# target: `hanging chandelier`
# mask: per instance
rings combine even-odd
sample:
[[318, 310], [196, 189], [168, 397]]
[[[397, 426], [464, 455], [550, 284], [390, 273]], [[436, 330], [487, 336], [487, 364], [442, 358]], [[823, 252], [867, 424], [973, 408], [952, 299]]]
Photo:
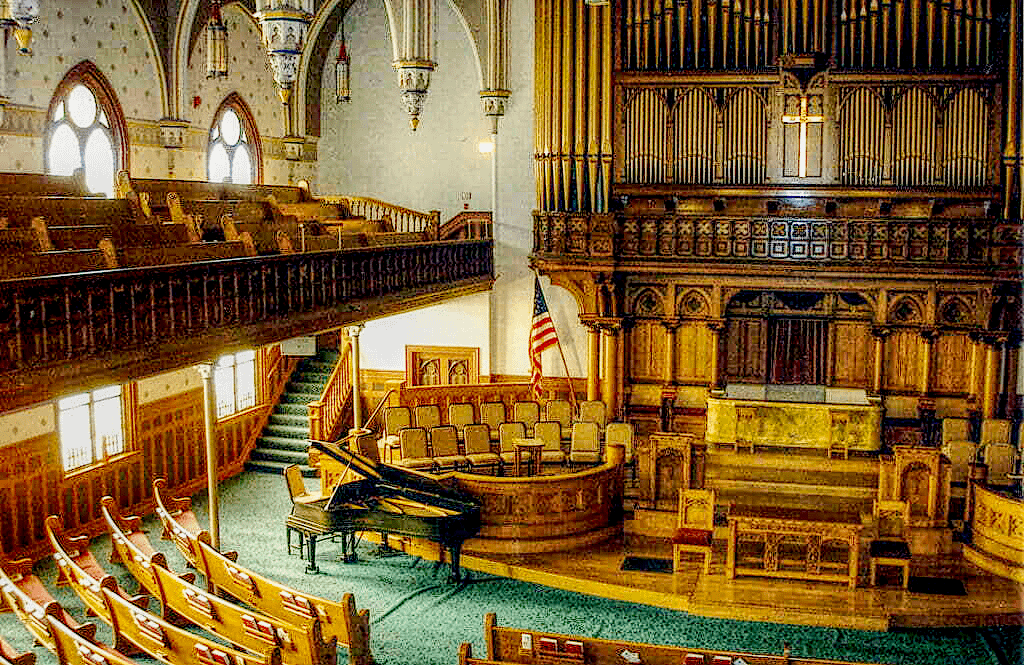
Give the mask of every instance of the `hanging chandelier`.
[[228, 56], [227, 29], [222, 19], [221, 12], [221, 5], [220, 1], [215, 1], [211, 8], [211, 15], [206, 27], [206, 78], [224, 78], [228, 76]]
[[287, 104], [290, 98], [293, 83], [296, 79], [299, 61], [313, 13], [314, 0], [257, 0], [256, 4], [257, 10], [255, 16], [258, 20], [272, 73], [282, 102]]
[[350, 80], [350, 60], [347, 52], [344, 34], [344, 28], [342, 23], [341, 32], [341, 41], [338, 56], [335, 64], [336, 86], [336, 98], [339, 103], [351, 101]]
[[18, 44], [19, 53], [23, 55], [31, 55], [31, 50], [32, 31], [31, 26], [39, 17], [39, 5], [38, 0], [0, 0], [0, 28], [4, 31], [11, 30]]

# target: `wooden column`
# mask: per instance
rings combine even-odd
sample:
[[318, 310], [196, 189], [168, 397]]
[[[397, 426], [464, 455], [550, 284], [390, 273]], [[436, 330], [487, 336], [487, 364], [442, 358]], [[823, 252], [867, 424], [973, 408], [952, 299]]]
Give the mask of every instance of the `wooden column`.
[[984, 355], [984, 348], [981, 338], [980, 333], [972, 332], [968, 334], [971, 342], [970, 369], [968, 388], [968, 403], [976, 405], [980, 404], [980, 398], [982, 391], [980, 384], [983, 375]]
[[882, 394], [884, 375], [885, 339], [891, 331], [885, 328], [877, 327], [871, 327], [871, 334], [874, 339], [874, 363], [872, 383], [872, 392], [877, 395]]
[[985, 367], [983, 381], [982, 406], [982, 416], [986, 419], [994, 418], [996, 413], [999, 383], [999, 368], [1001, 357], [1002, 338], [989, 336], [984, 340], [985, 346]]
[[[362, 427], [362, 418], [360, 392], [360, 367], [359, 360], [360, 356], [359, 335], [364, 326], [360, 324], [346, 328], [347, 334], [351, 341], [351, 372], [353, 415], [353, 429], [357, 430]], [[330, 432], [326, 434], [330, 437]]]
[[601, 333], [599, 328], [592, 324], [584, 324], [588, 326], [587, 337], [588, 343], [587, 400], [592, 401], [601, 399], [599, 385], [600, 378], [601, 358], [600, 350], [601, 342]]
[[918, 390], [921, 396], [926, 396], [929, 394], [931, 385], [931, 371], [934, 343], [938, 335], [938, 331], [934, 329], [923, 329], [919, 332], [924, 342], [920, 361], [918, 383]]
[[1020, 335], [1013, 335], [1005, 343], [1004, 369], [1001, 391], [1002, 395], [1000, 412], [1004, 418], [1014, 420], [1017, 408], [1017, 393], [1016, 389], [1018, 380]]
[[609, 421], [617, 417], [618, 411], [618, 390], [619, 378], [617, 368], [619, 326], [608, 325], [602, 328], [603, 346], [602, 354], [603, 360], [602, 395]]
[[215, 549], [219, 549], [219, 502], [217, 464], [218, 457], [216, 433], [216, 401], [214, 389], [214, 364], [210, 362], [198, 364], [197, 369], [203, 382], [204, 406], [204, 414], [206, 453], [206, 462], [208, 482], [209, 531], [211, 539], [211, 544]]
[[661, 321], [662, 325], [666, 328], [666, 346], [665, 369], [663, 377], [663, 383], [668, 386], [675, 384], [675, 355], [676, 331], [679, 326], [679, 321]]
[[721, 390], [723, 387], [721, 379], [721, 368], [723, 364], [721, 357], [721, 351], [722, 345], [721, 340], [722, 332], [725, 327], [725, 322], [719, 319], [707, 321], [707, 325], [711, 333], [711, 344], [712, 348], [710, 374], [710, 384], [709, 386], [711, 390]]

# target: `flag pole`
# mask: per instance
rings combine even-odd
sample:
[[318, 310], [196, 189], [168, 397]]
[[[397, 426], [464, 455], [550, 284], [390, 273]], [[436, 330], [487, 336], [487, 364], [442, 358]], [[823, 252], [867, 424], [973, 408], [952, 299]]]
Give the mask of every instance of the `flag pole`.
[[[557, 327], [554, 321], [554, 317], [551, 317], [552, 328], [554, 328], [557, 341], [557, 345], [565, 372], [569, 395], [570, 403], [574, 412], [576, 411], [577, 407], [576, 397], [572, 383], [572, 378], [569, 371], [561, 342], [561, 338], [557, 332]], [[535, 272], [535, 278], [539, 280], [539, 274]], [[550, 317], [550, 306], [549, 309], [548, 307]]]

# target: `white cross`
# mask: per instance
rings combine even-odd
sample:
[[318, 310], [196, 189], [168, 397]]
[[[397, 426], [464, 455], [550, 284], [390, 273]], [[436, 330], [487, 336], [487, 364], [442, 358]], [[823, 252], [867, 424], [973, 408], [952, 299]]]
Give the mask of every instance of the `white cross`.
[[789, 115], [783, 114], [782, 119], [783, 123], [788, 124], [800, 123], [799, 160], [799, 177], [803, 178], [806, 177], [807, 157], [807, 132], [808, 124], [813, 122], [818, 123], [823, 123], [825, 119], [823, 115], [808, 115], [807, 111], [808, 105], [808, 100], [806, 96], [800, 97], [800, 111], [799, 115]]

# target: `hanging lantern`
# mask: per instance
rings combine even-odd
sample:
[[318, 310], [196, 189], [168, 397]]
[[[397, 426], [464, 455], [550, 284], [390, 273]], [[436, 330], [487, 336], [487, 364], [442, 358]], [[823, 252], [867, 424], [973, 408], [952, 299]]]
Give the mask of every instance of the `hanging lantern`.
[[32, 54], [31, 46], [32, 34], [31, 25], [39, 18], [39, 5], [38, 0], [0, 0], [0, 30], [12, 30], [19, 47], [19, 54], [28, 55]]
[[350, 90], [350, 62], [345, 43], [343, 29], [342, 27], [341, 40], [338, 57], [335, 64], [336, 84], [336, 95], [338, 103], [345, 102], [351, 101]]
[[215, 1], [212, 6], [210, 19], [206, 27], [206, 78], [225, 78], [228, 74], [228, 60], [227, 29], [222, 19], [220, 1]]
[[257, 11], [255, 15], [260, 25], [264, 45], [272, 72], [279, 89], [279, 95], [283, 103], [287, 104], [290, 98], [292, 86], [297, 77], [297, 70], [307, 31], [313, 15], [313, 0], [256, 0]]

